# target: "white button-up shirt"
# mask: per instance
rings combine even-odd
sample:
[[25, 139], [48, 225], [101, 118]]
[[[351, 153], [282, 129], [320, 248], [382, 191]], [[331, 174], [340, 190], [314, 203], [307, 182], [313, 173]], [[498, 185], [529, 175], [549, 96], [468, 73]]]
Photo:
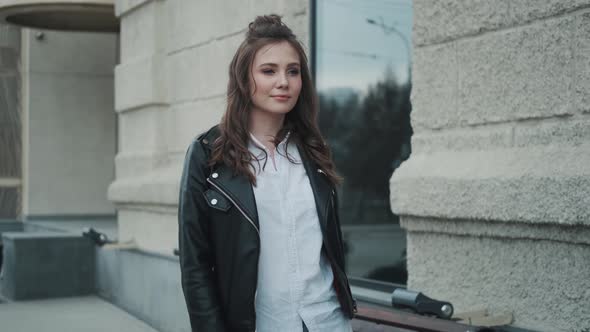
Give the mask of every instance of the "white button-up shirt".
[[[256, 332], [302, 332], [303, 321], [310, 332], [352, 332], [350, 321], [343, 313], [333, 287], [333, 273], [329, 262], [321, 251], [323, 240], [312, 189], [295, 143], [291, 143], [286, 148], [286, 138], [278, 146], [273, 158], [270, 151], [251, 134], [249, 149], [260, 161], [260, 166], [254, 161], [257, 185], [253, 188], [258, 212], [260, 236], [260, 256], [259, 261], [256, 300]], [[286, 156], [288, 151], [289, 156], [299, 163], [291, 163]], [[265, 155], [263, 151], [267, 153], [266, 166], [262, 169]]]

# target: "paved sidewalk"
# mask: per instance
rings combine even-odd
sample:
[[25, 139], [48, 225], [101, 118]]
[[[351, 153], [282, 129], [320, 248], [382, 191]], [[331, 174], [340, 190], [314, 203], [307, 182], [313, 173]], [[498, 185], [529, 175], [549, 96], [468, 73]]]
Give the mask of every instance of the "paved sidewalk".
[[101, 332], [105, 331], [112, 332], [156, 332], [158, 331], [119, 308], [95, 296], [80, 297], [0, 303], [0, 331], [21, 332]]

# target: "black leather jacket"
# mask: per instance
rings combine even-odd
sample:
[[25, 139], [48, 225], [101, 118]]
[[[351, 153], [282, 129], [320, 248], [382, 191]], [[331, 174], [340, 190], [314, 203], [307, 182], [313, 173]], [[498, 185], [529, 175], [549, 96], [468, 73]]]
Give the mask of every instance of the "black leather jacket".
[[[188, 310], [192, 330], [200, 332], [255, 331], [255, 299], [260, 243], [257, 211], [252, 186], [245, 176], [232, 176], [232, 170], [223, 164], [212, 168], [207, 166], [212, 144], [219, 135], [217, 125], [200, 136], [190, 145], [186, 157], [180, 187], [179, 212], [179, 246], [182, 286]], [[343, 243], [337, 210], [336, 192], [323, 172], [304, 157], [301, 153], [314, 195], [323, 236], [323, 250], [331, 265], [334, 276], [334, 287], [344, 314], [352, 319], [356, 309], [344, 268]]]

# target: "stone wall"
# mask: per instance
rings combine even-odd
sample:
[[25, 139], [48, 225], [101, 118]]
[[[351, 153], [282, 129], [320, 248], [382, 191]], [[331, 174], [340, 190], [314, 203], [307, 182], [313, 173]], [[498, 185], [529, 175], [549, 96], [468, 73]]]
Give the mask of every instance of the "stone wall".
[[408, 232], [408, 254], [409, 286], [455, 304], [457, 312], [486, 307], [491, 313], [512, 311], [516, 325], [546, 331], [590, 329], [590, 180], [590, 1], [512, 1], [414, 0], [413, 107], [412, 119], [415, 130], [413, 155], [391, 178], [391, 199], [394, 212], [401, 215], [401, 223]]
[[219, 121], [225, 107], [225, 94], [229, 64], [238, 45], [243, 39], [248, 24], [258, 15], [276, 13], [284, 16], [286, 22], [307, 44], [309, 6], [307, 1], [300, 0], [294, 1], [241, 1], [238, 7], [234, 1], [155, 0], [117, 0], [116, 13], [121, 21], [121, 60], [115, 71], [115, 103], [119, 121], [119, 151], [116, 157], [116, 179], [109, 188], [109, 198], [118, 206], [119, 239], [123, 241], [133, 239], [143, 248], [171, 254], [177, 243], [177, 222], [176, 209], [181, 171], [186, 149], [194, 137]]

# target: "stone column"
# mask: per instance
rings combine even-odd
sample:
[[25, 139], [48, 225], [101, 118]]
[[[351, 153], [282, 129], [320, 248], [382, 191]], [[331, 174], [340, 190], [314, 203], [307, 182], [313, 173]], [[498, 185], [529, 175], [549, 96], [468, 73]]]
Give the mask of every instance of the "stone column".
[[118, 115], [118, 152], [115, 159], [116, 179], [109, 187], [108, 198], [116, 204], [118, 212], [119, 241], [123, 242], [133, 240], [139, 245], [157, 251], [165, 251], [172, 255], [172, 248], [163, 244], [172, 242], [175, 238], [172, 205], [174, 201], [172, 181], [168, 181], [167, 144], [169, 109], [167, 97], [165, 36], [167, 23], [165, 12], [166, 1], [150, 0], [133, 1], [121, 0], [115, 2], [115, 11], [120, 20], [119, 62], [115, 69], [115, 109]]
[[391, 198], [393, 211], [401, 216], [401, 224], [407, 230], [409, 287], [452, 302], [459, 312], [485, 307], [492, 313], [513, 312], [516, 325], [547, 331], [589, 329], [590, 323], [590, 1], [474, 1], [452, 0], [439, 1], [415, 0], [414, 5], [413, 123], [415, 131], [413, 156], [391, 177]]

